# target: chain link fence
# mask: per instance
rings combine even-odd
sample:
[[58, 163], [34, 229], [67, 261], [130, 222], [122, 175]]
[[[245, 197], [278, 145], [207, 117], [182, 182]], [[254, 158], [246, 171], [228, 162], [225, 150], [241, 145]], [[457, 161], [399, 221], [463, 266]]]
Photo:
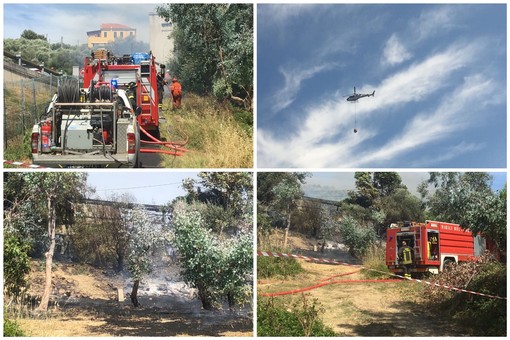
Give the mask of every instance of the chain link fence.
[[42, 74], [18, 65], [17, 64], [4, 61], [4, 150], [8, 147], [9, 141], [16, 137], [23, 136], [31, 129], [33, 125], [43, 114], [57, 88], [60, 77], [53, 75]]

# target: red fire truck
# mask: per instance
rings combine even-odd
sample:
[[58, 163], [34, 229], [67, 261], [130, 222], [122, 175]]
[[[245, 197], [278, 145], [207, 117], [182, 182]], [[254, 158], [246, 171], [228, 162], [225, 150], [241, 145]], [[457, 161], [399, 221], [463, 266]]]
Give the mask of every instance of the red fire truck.
[[141, 53], [127, 54], [120, 57], [116, 57], [112, 55], [105, 49], [99, 49], [94, 52], [92, 56], [85, 58], [83, 73], [83, 88], [89, 88], [93, 83], [96, 88], [103, 84], [110, 86], [114, 86], [119, 89], [127, 89], [129, 84], [134, 82], [136, 85], [136, 105], [141, 108], [141, 113], [137, 116], [138, 122], [142, 128], [154, 135], [158, 135], [159, 129], [159, 119], [157, 79], [157, 70], [155, 58], [151, 53]]
[[138, 167], [140, 163], [141, 143], [140, 132], [147, 131], [155, 136], [159, 132], [159, 122], [156, 59], [149, 53], [126, 55], [120, 58], [113, 56], [105, 49], [100, 49], [85, 58], [85, 65], [82, 72], [83, 84], [79, 83], [78, 79], [70, 78], [60, 79], [57, 92], [53, 97], [44, 116], [33, 125], [31, 143], [33, 163], [49, 167], [85, 166], [90, 167], [112, 167], [117, 166]]
[[429, 272], [437, 274], [447, 265], [451, 263], [457, 263], [471, 260], [481, 255], [486, 248], [485, 239], [479, 235], [475, 236], [469, 231], [463, 229], [460, 225], [451, 223], [432, 221], [427, 221], [424, 223], [413, 223], [415, 222], [393, 224], [387, 229], [386, 238], [386, 263], [391, 273], [402, 273], [403, 269], [399, 262], [398, 250], [402, 245], [403, 240], [413, 249], [413, 262], [411, 268], [411, 273], [422, 273]]

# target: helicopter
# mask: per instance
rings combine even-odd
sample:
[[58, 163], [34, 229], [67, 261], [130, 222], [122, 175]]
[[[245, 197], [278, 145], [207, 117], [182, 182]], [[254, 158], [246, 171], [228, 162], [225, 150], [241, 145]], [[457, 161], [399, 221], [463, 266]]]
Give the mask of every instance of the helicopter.
[[351, 102], [355, 102], [359, 99], [364, 97], [375, 96], [375, 90], [371, 93], [373, 94], [362, 94], [356, 93], [356, 87], [354, 87], [354, 92], [352, 95], [344, 96], [348, 98], [346, 100]]
[[[370, 94], [360, 94], [356, 93], [356, 87], [354, 87], [354, 91], [353, 94], [347, 96], [343, 96], [348, 98], [346, 100], [353, 103], [356, 103], [358, 99], [365, 97], [373, 96], [374, 98], [375, 94], [375, 90]], [[355, 119], [355, 126], [353, 132], [355, 133], [359, 132], [358, 131], [356, 127], [356, 117]]]

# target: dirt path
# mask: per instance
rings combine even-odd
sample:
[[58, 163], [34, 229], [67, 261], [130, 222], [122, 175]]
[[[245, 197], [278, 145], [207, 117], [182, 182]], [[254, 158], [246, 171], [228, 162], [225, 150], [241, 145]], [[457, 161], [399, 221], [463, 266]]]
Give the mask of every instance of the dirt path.
[[[356, 282], [331, 284], [304, 292], [312, 299], [317, 299], [325, 310], [322, 319], [324, 323], [338, 333], [347, 336], [463, 336], [468, 335], [457, 327], [453, 326], [453, 322], [439, 317], [424, 309], [422, 292], [423, 288], [420, 284], [406, 281], [380, 283]], [[342, 280], [354, 280], [367, 279], [358, 272], [344, 276], [335, 276], [356, 271], [356, 267], [312, 263], [299, 259], [305, 273], [285, 280], [260, 280], [257, 286], [259, 294], [264, 292], [269, 293], [289, 291], [312, 286], [322, 282]], [[350, 263], [357, 262], [347, 254], [338, 250], [331, 250], [323, 254], [311, 251], [309, 245], [303, 249], [297, 249], [292, 252], [313, 257], [319, 257], [332, 258]], [[276, 297], [280, 299], [288, 299], [290, 304], [301, 297], [301, 293]], [[293, 240], [295, 245], [300, 243], [296, 240]]]
[[[400, 282], [373, 283], [359, 282], [328, 285], [305, 292], [313, 299], [317, 299], [325, 310], [322, 319], [327, 326], [333, 328], [335, 332], [349, 336], [462, 336], [466, 334], [446, 320], [438, 318], [422, 308], [420, 304], [421, 298], [421, 287], [414, 283], [404, 281]], [[352, 272], [353, 267], [327, 265], [310, 263], [303, 260], [299, 260], [306, 273], [287, 280], [262, 281], [258, 285], [258, 292], [279, 292], [293, 290], [315, 285], [325, 279], [335, 275]], [[358, 280], [365, 278], [357, 273], [335, 278], [333, 280]], [[295, 294], [279, 297], [292, 300], [300, 298], [301, 294]]]
[[[251, 307], [247, 306], [231, 311], [227, 309], [212, 311], [202, 310], [200, 301], [195, 298], [194, 291], [180, 281], [177, 268], [165, 264], [157, 270], [157, 274], [142, 280], [139, 293], [140, 308], [133, 308], [128, 295], [122, 303], [118, 301], [116, 287], [121, 287], [127, 295], [131, 289], [131, 282], [127, 277], [110, 272], [98, 270], [89, 266], [57, 263], [53, 275], [53, 303], [50, 314], [44, 318], [33, 315], [16, 320], [28, 336], [43, 336], [47, 337], [60, 336], [218, 336], [238, 337], [253, 335], [253, 325]], [[44, 279], [39, 263], [34, 262], [30, 278], [31, 287], [29, 293], [34, 296], [41, 292]]]

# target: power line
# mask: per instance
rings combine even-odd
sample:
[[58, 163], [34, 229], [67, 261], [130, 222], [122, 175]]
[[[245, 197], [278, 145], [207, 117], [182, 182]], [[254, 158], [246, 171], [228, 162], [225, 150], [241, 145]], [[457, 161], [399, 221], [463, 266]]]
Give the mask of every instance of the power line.
[[104, 191], [123, 190], [142, 189], [144, 188], [157, 187], [167, 186], [179, 184], [182, 184], [182, 182], [178, 182], [174, 183], [169, 183], [163, 184], [151, 185], [132, 187], [118, 188], [100, 189], [96, 189], [96, 191]]

